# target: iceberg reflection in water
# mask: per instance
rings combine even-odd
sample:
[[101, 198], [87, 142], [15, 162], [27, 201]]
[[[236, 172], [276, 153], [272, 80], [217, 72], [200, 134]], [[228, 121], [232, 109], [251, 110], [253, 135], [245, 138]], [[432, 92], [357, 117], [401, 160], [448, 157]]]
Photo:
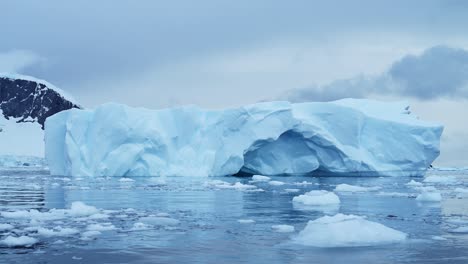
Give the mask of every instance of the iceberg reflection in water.
[[[223, 177], [201, 178], [193, 177], [139, 178], [125, 179], [100, 177], [94, 178], [50, 177], [47, 171], [21, 170], [0, 170], [0, 242], [10, 236], [14, 238], [25, 236], [38, 240], [34, 245], [14, 247], [5, 243], [0, 244], [0, 262], [34, 263], [43, 261], [49, 263], [83, 262], [88, 263], [103, 261], [110, 262], [158, 263], [163, 262], [181, 263], [186, 262], [220, 263], [239, 262], [256, 263], [261, 262], [278, 263], [383, 263], [404, 261], [410, 263], [440, 262], [463, 263], [468, 262], [468, 219], [467, 202], [468, 171], [448, 172], [430, 171], [431, 176], [453, 176], [456, 182], [423, 182], [423, 178], [391, 177], [270, 177], [275, 181], [282, 181], [283, 185], [268, 184], [269, 179], [253, 182], [251, 177]], [[324, 248], [296, 243], [295, 239], [309, 221], [337, 213], [362, 216], [368, 220], [408, 234], [407, 240], [389, 244], [379, 244], [354, 247], [345, 246]], [[294, 206], [292, 198], [313, 190], [326, 190], [339, 196], [340, 202], [332, 212], [315, 207]], [[435, 190], [442, 195], [442, 202], [426, 202], [415, 200], [418, 194]], [[338, 184], [365, 187], [382, 187], [378, 188], [353, 188], [360, 191], [334, 192]], [[277, 232], [274, 226], [287, 225], [289, 232]], [[423, 183], [406, 185], [411, 180]], [[316, 245], [317, 241], [305, 244]]]

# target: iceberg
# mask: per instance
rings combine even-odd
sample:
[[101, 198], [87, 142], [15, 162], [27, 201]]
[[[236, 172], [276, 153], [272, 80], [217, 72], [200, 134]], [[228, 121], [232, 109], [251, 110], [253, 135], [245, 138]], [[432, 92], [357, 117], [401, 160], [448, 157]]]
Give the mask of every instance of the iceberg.
[[370, 246], [396, 243], [405, 241], [407, 238], [407, 234], [376, 222], [370, 221], [361, 216], [353, 215], [337, 214], [333, 216], [324, 216], [315, 220], [309, 221], [306, 226], [293, 240], [294, 243], [310, 246], [327, 248], [336, 247], [347, 247]]
[[332, 102], [291, 103], [287, 102], [267, 102], [223, 110], [207, 110], [194, 106], [188, 106], [156, 110], [136, 108], [114, 103], [105, 104], [93, 109], [72, 109], [60, 112], [48, 118], [45, 123], [45, 155], [52, 175], [99, 176], [220, 176], [240, 174], [277, 175], [299, 175], [312, 173], [330, 175], [399, 175], [422, 176], [438, 155], [440, 139], [443, 129], [441, 125], [423, 121], [409, 112], [409, 105], [399, 102], [381, 102], [363, 99], [344, 99]]

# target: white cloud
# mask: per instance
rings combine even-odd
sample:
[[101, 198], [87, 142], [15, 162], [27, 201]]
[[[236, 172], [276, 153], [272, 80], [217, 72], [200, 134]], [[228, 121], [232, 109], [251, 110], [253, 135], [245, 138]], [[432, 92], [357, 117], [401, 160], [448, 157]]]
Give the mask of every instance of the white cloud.
[[33, 52], [26, 50], [11, 50], [11, 51], [0, 53], [0, 72], [6, 72], [17, 73], [28, 67], [38, 64], [43, 63], [45, 60], [41, 57]]

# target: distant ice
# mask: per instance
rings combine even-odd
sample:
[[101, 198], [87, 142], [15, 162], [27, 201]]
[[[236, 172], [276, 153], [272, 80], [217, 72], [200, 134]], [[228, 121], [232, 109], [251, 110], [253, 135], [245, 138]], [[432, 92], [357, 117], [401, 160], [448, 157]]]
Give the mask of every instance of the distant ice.
[[288, 188], [283, 190], [286, 192], [291, 193], [295, 193], [300, 191], [300, 189], [296, 189], [292, 188], [293, 189]]
[[338, 214], [334, 216], [325, 216], [315, 220], [309, 221], [307, 225], [293, 240], [296, 243], [308, 246], [321, 247], [343, 247], [368, 246], [401, 242], [407, 238], [407, 234], [385, 226], [379, 223], [366, 220], [363, 216]]
[[218, 180], [211, 180], [213, 181], [209, 181], [205, 182], [205, 186], [212, 188], [221, 189], [233, 189], [243, 191], [248, 191], [259, 190], [256, 185], [245, 184], [238, 182], [232, 184], [224, 181]]
[[423, 184], [423, 183], [412, 180], [405, 185], [410, 186], [422, 186]]
[[136, 181], [130, 178], [122, 177], [124, 178], [120, 178], [119, 181], [122, 182], [132, 182]]
[[438, 192], [424, 192], [418, 195], [417, 195], [416, 199], [417, 201], [426, 202], [440, 202], [442, 199], [442, 197], [440, 193]]
[[75, 228], [63, 228], [59, 226], [53, 229], [49, 229], [41, 227], [37, 229], [37, 231], [38, 235], [47, 237], [62, 236], [71, 236], [76, 234], [79, 233], [79, 230]]
[[12, 247], [21, 247], [19, 246], [25, 247], [29, 247], [37, 243], [38, 241], [37, 239], [32, 237], [26, 236], [21, 236], [17, 237], [11, 236], [7, 236], [5, 239], [1, 240], [0, 239], [0, 244], [7, 245], [5, 246]]
[[425, 183], [429, 183], [446, 184], [453, 184], [457, 182], [457, 178], [453, 176], [445, 176], [433, 175], [431, 176], [427, 176], [424, 180]]
[[295, 230], [294, 226], [288, 225], [274, 225], [271, 227], [273, 231], [281, 233], [287, 233], [294, 232]]
[[250, 224], [255, 223], [255, 220], [249, 219], [241, 219], [237, 220], [239, 223], [244, 224]]
[[278, 181], [270, 181], [267, 183], [273, 186], [281, 186], [285, 184], [284, 182]]
[[96, 224], [90, 224], [85, 228], [89, 231], [109, 231], [114, 230], [117, 228], [111, 223], [100, 223]]
[[252, 178], [253, 181], [270, 181], [271, 179], [270, 177], [259, 175], [253, 175]]
[[346, 184], [338, 184], [334, 190], [336, 192], [363, 192], [372, 191], [376, 191], [381, 189], [382, 188], [378, 186], [372, 187], [365, 187], [352, 185]]

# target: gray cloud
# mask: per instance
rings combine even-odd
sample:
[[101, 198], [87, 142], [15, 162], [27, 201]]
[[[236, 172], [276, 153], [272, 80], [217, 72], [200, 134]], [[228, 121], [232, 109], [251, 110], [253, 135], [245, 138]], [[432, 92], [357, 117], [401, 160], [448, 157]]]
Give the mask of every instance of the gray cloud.
[[321, 43], [331, 41], [330, 36], [368, 32], [398, 32], [444, 38], [464, 32], [468, 19], [466, 2], [454, 0], [379, 1], [374, 0], [350, 1], [320, 1], [298, 0], [293, 3], [281, 1], [260, 0], [256, 1], [223, 1], [213, 0], [191, 1], [162, 1], [144, 0], [136, 1], [91, 0], [73, 1], [51, 0], [42, 1], [25, 0], [21, 1], [1, 1], [0, 32], [2, 39], [0, 43], [0, 52], [18, 49], [29, 50], [47, 59], [48, 63], [43, 67], [29, 67], [21, 73], [33, 75], [74, 90], [82, 89], [82, 82], [109, 80], [121, 76], [132, 75], [148, 69], [164, 68], [168, 64], [198, 56], [217, 54], [238, 49], [247, 49], [273, 41], [294, 38], [308, 38]]
[[372, 77], [359, 76], [355, 78], [339, 80], [322, 86], [312, 86], [289, 91], [283, 97], [293, 101], [328, 101], [351, 97], [352, 98], [362, 98], [374, 95], [386, 95], [411, 97], [423, 100], [442, 98], [468, 98], [468, 51], [461, 49], [453, 48], [445, 46], [436, 46], [425, 50], [421, 55], [408, 55], [393, 63], [387, 71], [378, 76]]

